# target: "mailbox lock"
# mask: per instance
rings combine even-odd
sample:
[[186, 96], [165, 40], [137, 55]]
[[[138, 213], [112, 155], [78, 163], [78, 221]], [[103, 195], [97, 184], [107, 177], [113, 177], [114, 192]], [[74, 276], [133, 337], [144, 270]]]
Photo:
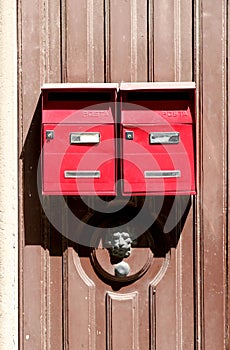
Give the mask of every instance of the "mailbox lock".
[[125, 134], [125, 139], [128, 140], [133, 140], [134, 138], [134, 132], [132, 131], [126, 131]]
[[50, 140], [54, 139], [54, 131], [52, 130], [46, 130], [46, 140]]

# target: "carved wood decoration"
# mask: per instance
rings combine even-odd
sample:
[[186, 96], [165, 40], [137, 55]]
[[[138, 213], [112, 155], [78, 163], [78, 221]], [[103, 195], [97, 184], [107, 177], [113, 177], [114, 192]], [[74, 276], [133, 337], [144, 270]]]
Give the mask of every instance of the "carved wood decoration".
[[[228, 125], [227, 121], [228, 107], [228, 4], [227, 0], [144, 1], [118, 0], [52, 0], [18, 0], [19, 152], [20, 194], [20, 350], [77, 350], [83, 348], [97, 350], [146, 349], [153, 350], [184, 349], [211, 350], [228, 348], [228, 249], [228, 214]], [[109, 250], [103, 245], [104, 237], [100, 235], [102, 229], [118, 219], [113, 215], [100, 213], [95, 209], [96, 201], [88, 197], [88, 206], [78, 197], [65, 198], [60, 206], [46, 196], [40, 204], [37, 183], [37, 170], [40, 153], [41, 127], [41, 109], [40, 88], [43, 83], [56, 82], [186, 81], [195, 81], [197, 88], [197, 138], [196, 142], [198, 195], [193, 198], [167, 198], [161, 203], [161, 198], [156, 197], [148, 202], [148, 208], [153, 224], [132, 244], [130, 255], [122, 259], [130, 267], [122, 277], [115, 272], [117, 260], [112, 258]], [[89, 247], [67, 239], [71, 224], [70, 211], [84, 223], [91, 223], [95, 228], [93, 238], [99, 244]], [[123, 221], [138, 212], [142, 206], [142, 198], [133, 197], [121, 214]], [[49, 222], [44, 208], [50, 208], [51, 216], [57, 220], [61, 233]], [[76, 236], [83, 234], [82, 225], [76, 225]], [[105, 205], [112, 205], [112, 198], [105, 198]], [[167, 231], [172, 219], [178, 224]], [[127, 230], [115, 232], [131, 232], [136, 228], [127, 226]]]
[[120, 349], [134, 349], [136, 350], [140, 348], [139, 341], [139, 319], [138, 315], [140, 311], [139, 309], [138, 296], [138, 292], [129, 293], [125, 294], [114, 293], [108, 292], [106, 296], [106, 307], [107, 329], [107, 350]]
[[[147, 231], [132, 241], [131, 253], [123, 258], [111, 255], [110, 248], [112, 227], [114, 223], [128, 222], [125, 232], [129, 231], [131, 218], [137, 214], [142, 199], [129, 201], [125, 208], [113, 214], [105, 214], [92, 211], [86, 214], [82, 211], [82, 222], [95, 226], [94, 233], [91, 238], [92, 248], [72, 243], [67, 253], [68, 261], [66, 276], [68, 283], [66, 299], [67, 307], [65, 322], [67, 326], [67, 338], [70, 348], [74, 348], [85, 342], [80, 341], [81, 337], [93, 337], [90, 324], [95, 324], [95, 349], [128, 349], [155, 346], [156, 342], [155, 329], [156, 322], [155, 297], [156, 287], [165, 275], [170, 263], [170, 252], [167, 237], [161, 233], [159, 224], [155, 224]], [[115, 273], [115, 267], [118, 259], [124, 261], [131, 267], [127, 275], [120, 276]], [[77, 208], [82, 207], [81, 199], [73, 198], [68, 200], [68, 205], [75, 214], [79, 215]], [[85, 305], [85, 298], [92, 305], [87, 308], [94, 311], [92, 317], [93, 321], [89, 319], [89, 312]], [[73, 324], [77, 324], [79, 332], [68, 333]], [[105, 207], [117, 206], [117, 202], [105, 201]], [[84, 225], [82, 225], [77, 234], [85, 234]], [[101, 230], [108, 226], [108, 236]], [[71, 295], [69, 291], [77, 289], [76, 295]], [[95, 299], [88, 296], [90, 290]], [[84, 308], [86, 315], [80, 317]], [[124, 320], [124, 326], [120, 325], [120, 320]], [[132, 227], [129, 235], [132, 237]], [[150, 213], [153, 208], [148, 208]], [[85, 317], [88, 321], [84, 322]], [[71, 307], [73, 302], [75, 306]]]
[[[79, 348], [84, 347], [90, 350], [96, 349], [96, 322], [95, 324], [96, 318], [95, 312], [96, 304], [96, 287], [93, 281], [87, 276], [82, 267], [80, 261], [79, 257], [73, 253], [72, 256], [69, 253], [68, 260], [68, 293], [67, 300], [71, 300], [76, 299], [74, 305], [68, 305], [68, 332], [67, 341], [71, 344], [76, 344]], [[78, 289], [76, 291], [74, 287], [75, 283], [79, 284], [78, 285]]]
[[[157, 285], [165, 274], [170, 262], [170, 254], [168, 253], [165, 258], [157, 259], [151, 258], [149, 265], [149, 270], [144, 276], [140, 274], [134, 278], [125, 277], [115, 278], [112, 274], [104, 273], [96, 275], [94, 270], [95, 266], [94, 261], [87, 259], [87, 252], [82, 258], [81, 246], [78, 252], [71, 248], [68, 255], [68, 287], [67, 306], [68, 342], [71, 348], [86, 344], [88, 349], [137, 349], [146, 346], [150, 349], [150, 343], [155, 346], [155, 327], [156, 323], [155, 300], [155, 294]], [[109, 268], [110, 263], [108, 257], [101, 255], [101, 261]], [[139, 258], [136, 254], [136, 258], [142, 261], [142, 256], [143, 250], [148, 250], [148, 248], [143, 248]], [[107, 253], [106, 249], [99, 248], [100, 252]], [[139, 279], [139, 283], [132, 284], [132, 282]], [[73, 290], [77, 292], [72, 295], [70, 294]], [[77, 291], [74, 285], [78, 285]], [[90, 248], [88, 253], [90, 256]], [[74, 305], [71, 304], [75, 300]], [[87, 271], [88, 275], [84, 272]]]

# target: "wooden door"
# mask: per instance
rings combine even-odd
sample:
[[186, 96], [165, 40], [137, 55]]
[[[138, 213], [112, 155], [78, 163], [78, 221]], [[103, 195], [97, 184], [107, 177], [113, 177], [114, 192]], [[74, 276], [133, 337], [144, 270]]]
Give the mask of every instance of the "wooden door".
[[[19, 0], [18, 5], [19, 150], [20, 191], [20, 349], [106, 349], [111, 350], [130, 349], [214, 349], [228, 349], [228, 344], [228, 206], [228, 125], [227, 121], [228, 105], [228, 30], [227, 23], [229, 3], [225, 0], [148, 1], [114, 0], [34, 0]], [[133, 214], [141, 210], [144, 200], [133, 197], [117, 215], [101, 214], [95, 211], [95, 199], [91, 198], [87, 204], [77, 197], [63, 198], [39, 198], [39, 174], [38, 167], [41, 148], [41, 110], [40, 87], [45, 82], [190, 81], [195, 80], [197, 88], [197, 175], [198, 193], [195, 197], [167, 198], [159, 205], [159, 198], [146, 201], [147, 215], [152, 218], [152, 223], [132, 246], [131, 254], [126, 260], [130, 268], [131, 280], [115, 276], [110, 251], [103, 247], [102, 229], [115, 222], [126, 218], [128, 227], [123, 230], [131, 233], [136, 228], [128, 226]], [[92, 237], [98, 243], [89, 247], [79, 244], [79, 239], [68, 239], [70, 232], [76, 232], [76, 237], [82, 236], [87, 222], [94, 226]], [[107, 198], [103, 205], [109, 207], [112, 198]], [[173, 217], [174, 226], [167, 226]], [[81, 222], [75, 225], [74, 217]], [[119, 205], [119, 198], [114, 203]]]
[[[178, 291], [178, 283], [167, 282], [165, 276], [170, 268], [170, 248], [177, 245], [186, 215], [183, 215], [176, 228], [167, 234], [163, 233], [165, 216], [172, 206], [173, 202], [171, 198], [162, 203], [161, 198], [158, 202], [151, 199], [135, 198], [126, 203], [122, 203], [122, 210], [116, 210], [121, 204], [121, 200], [105, 202], [104, 212], [110, 210], [109, 214], [94, 212], [86, 213], [81, 217], [84, 224], [75, 235], [76, 240], [86, 242], [87, 229], [85, 224], [93, 226], [92, 234], [88, 237], [88, 247], [77, 244], [69, 244], [67, 251], [65, 271], [67, 280], [65, 321], [68, 329], [67, 336], [69, 347], [75, 349], [83, 347], [90, 349], [155, 349], [157, 342], [161, 338], [161, 344], [170, 342], [176, 346], [175, 326], [169, 326], [176, 321], [173, 309], [179, 292], [183, 301], [183, 291]], [[132, 240], [132, 246], [128, 256], [121, 254], [122, 258], [117, 257], [119, 252], [113, 250], [116, 245], [116, 237], [118, 232]], [[193, 340], [194, 314], [192, 312], [184, 316], [183, 321], [187, 326], [185, 333], [190, 337], [191, 345]], [[72, 211], [79, 215], [78, 208], [82, 206], [79, 199], [73, 198], [68, 204]], [[187, 215], [190, 205], [189, 198], [185, 197], [177, 202], [177, 208], [184, 207]], [[134, 218], [140, 215], [153, 224], [146, 230], [144, 221], [134, 222]], [[158, 286], [165, 277], [167, 293], [158, 294]], [[189, 303], [189, 290], [187, 290], [187, 304], [192, 308], [193, 303], [191, 295]], [[162, 323], [163, 329], [158, 328], [158, 317], [163, 317]], [[158, 219], [154, 220], [158, 205], [161, 209]], [[130, 269], [128, 275], [124, 272], [126, 268]], [[189, 286], [193, 291], [192, 282]], [[74, 234], [70, 233], [73, 240]], [[167, 333], [167, 339], [163, 339]]]

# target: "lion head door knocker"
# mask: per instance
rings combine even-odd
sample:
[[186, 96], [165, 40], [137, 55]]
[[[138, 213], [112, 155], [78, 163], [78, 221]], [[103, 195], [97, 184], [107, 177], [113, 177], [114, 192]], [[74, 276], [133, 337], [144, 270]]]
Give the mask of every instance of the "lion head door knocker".
[[128, 275], [130, 271], [130, 267], [128, 263], [122, 260], [129, 257], [131, 253], [133, 240], [132, 239], [129, 233], [125, 232], [113, 232], [115, 233], [110, 233], [107, 237], [106, 245], [108, 250], [110, 254], [111, 262], [114, 266], [115, 276], [122, 277], [124, 277]]

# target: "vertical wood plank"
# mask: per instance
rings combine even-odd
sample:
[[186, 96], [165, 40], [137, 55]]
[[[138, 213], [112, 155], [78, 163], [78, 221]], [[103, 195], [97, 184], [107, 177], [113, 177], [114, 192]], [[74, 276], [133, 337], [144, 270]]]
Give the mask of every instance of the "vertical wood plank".
[[[168, 271], [163, 279], [156, 289], [156, 349], [167, 349], [168, 346], [182, 350], [186, 347], [186, 349], [194, 349], [194, 307], [194, 296], [193, 275], [193, 217], [191, 209], [190, 210], [184, 226], [178, 224], [177, 231], [172, 238], [176, 242], [172, 244], [171, 253], [171, 261]], [[184, 213], [184, 208], [183, 201], [178, 200], [177, 206], [175, 214], [179, 221]]]
[[156, 289], [154, 285], [150, 285], [149, 290], [149, 333], [150, 331], [149, 338], [149, 350], [156, 349]]
[[[147, 40], [148, 35], [147, 31], [148, 23], [147, 6], [146, 2], [143, 2], [136, 0], [135, 9], [132, 14], [133, 22], [133, 26], [134, 28], [132, 34], [132, 39], [135, 43], [136, 40], [135, 46], [133, 43], [134, 49], [133, 58], [134, 56], [133, 62], [131, 67], [132, 71], [132, 78], [131, 76], [132, 81], [147, 81], [148, 79], [147, 72], [148, 74], [148, 66], [147, 45], [148, 47]], [[136, 37], [135, 39], [134, 34]]]
[[[22, 349], [28, 350], [32, 348], [38, 350], [44, 348], [45, 344], [44, 329], [43, 330], [44, 313], [43, 306], [41, 301], [44, 294], [44, 289], [43, 270], [42, 259], [43, 253], [42, 248], [38, 247], [29, 247], [24, 248], [24, 299], [24, 312], [23, 339], [21, 340], [23, 344]], [[33, 268], [31, 269], [32, 260], [34, 261]]]
[[183, 1], [179, 0], [173, 2], [166, 0], [160, 2], [156, 1], [154, 3], [154, 81], [190, 81], [192, 78], [192, 1], [190, 0]]
[[[44, 293], [42, 297], [44, 305], [43, 314], [44, 312], [44, 319], [43, 326], [46, 331], [46, 345], [47, 349], [63, 349], [63, 329], [64, 325], [63, 318], [63, 280], [64, 282], [63, 273], [63, 239], [62, 232], [65, 232], [65, 224], [66, 220], [65, 213], [65, 208], [61, 207], [55, 197], [44, 196], [42, 199], [42, 207], [44, 211], [42, 217], [42, 245], [45, 249], [43, 260]], [[61, 230], [59, 232], [50, 224], [49, 220], [57, 226]], [[45, 216], [48, 212], [48, 217]]]
[[182, 1], [184, 0], [178, 0], [174, 2], [174, 43], [175, 71], [174, 75], [176, 81], [191, 81], [193, 73], [192, 71], [193, 65], [192, 58], [193, 60], [193, 53], [192, 51], [193, 47], [192, 43], [193, 23], [193, 2], [190, 0]]
[[[55, 349], [59, 350], [63, 349], [62, 344], [62, 334], [63, 330], [62, 319], [62, 304], [63, 300], [62, 287], [63, 278], [62, 280], [62, 260], [59, 255], [57, 256], [50, 257], [49, 277], [48, 282], [49, 280], [48, 289], [48, 293], [50, 297], [48, 301], [48, 309], [49, 313], [48, 316], [49, 318], [47, 323], [49, 334], [48, 345], [48, 349]], [[60, 240], [55, 237], [55, 245], [60, 244], [61, 248]]]
[[66, 40], [66, 60], [67, 58], [66, 67], [67, 68], [66, 75], [66, 82], [87, 82], [87, 7], [85, 1], [78, 1], [78, 2], [69, 0], [71, 1], [66, 1], [66, 34], [65, 32]]
[[[81, 1], [67, 0], [63, 2], [62, 11], [62, 79], [66, 82], [104, 82], [105, 75], [104, 68], [104, 0], [94, 0]], [[66, 251], [64, 255], [63, 266], [64, 275], [63, 282], [64, 296], [63, 294], [64, 322], [63, 328], [64, 336], [64, 349], [76, 349], [81, 347], [85, 347], [92, 350], [96, 348], [96, 341], [95, 334], [96, 330], [95, 319], [95, 287], [92, 281], [85, 275], [76, 252], [70, 247], [66, 247]], [[63, 230], [67, 230], [66, 226]]]
[[30, 128], [30, 132], [24, 145], [23, 173], [24, 177], [22, 192], [23, 189], [24, 211], [23, 220], [22, 243], [21, 249], [23, 250], [22, 259], [24, 276], [23, 287], [23, 340], [23, 349], [30, 349], [32, 347], [37, 350], [45, 346], [46, 340], [46, 335], [44, 331], [45, 313], [44, 292], [45, 294], [45, 282], [44, 265], [45, 253], [42, 235], [41, 210], [37, 190], [36, 176], [37, 166], [37, 162], [40, 152], [40, 125], [39, 120], [40, 108], [38, 107], [35, 113], [35, 119]]
[[[21, 340], [20, 345], [22, 349], [49, 349], [55, 343], [55, 349], [62, 349], [61, 329], [62, 325], [62, 305], [58, 303], [53, 312], [53, 306], [57, 301], [57, 296], [52, 291], [52, 278], [54, 269], [61, 279], [62, 268], [60, 255], [54, 258], [50, 256], [48, 249], [48, 234], [49, 223], [42, 219], [37, 187], [37, 167], [40, 154], [41, 109], [40, 90], [41, 86], [44, 82], [59, 81], [61, 76], [60, 63], [60, 4], [58, 0], [50, 2], [43, 0], [32, 2], [20, 1], [19, 6], [18, 24], [19, 36], [19, 109], [20, 131], [19, 148], [21, 153], [20, 172], [24, 179], [20, 181], [21, 211], [22, 219], [21, 223], [20, 256], [23, 275], [23, 282], [21, 286], [21, 296], [20, 300], [22, 312]], [[61, 296], [62, 286], [57, 283], [57, 291]], [[53, 315], [57, 316], [54, 322]]]
[[[194, 316], [193, 311], [194, 307], [193, 296], [193, 281], [191, 277], [193, 274], [193, 222], [192, 209], [186, 219], [186, 224], [184, 228], [178, 228], [178, 234], [182, 230], [176, 247], [172, 249], [171, 261], [169, 269], [166, 275], [156, 290], [156, 349], [167, 349], [170, 343], [170, 348], [174, 349], [194, 349]], [[164, 1], [160, 3], [155, 0], [153, 9], [154, 17], [154, 45], [153, 50], [154, 54], [153, 61], [153, 79], [157, 81], [190, 81], [192, 78], [192, 50], [193, 46], [192, 39], [192, 1], [183, 2], [178, 0], [174, 2]], [[179, 218], [183, 214], [183, 210], [178, 201], [176, 214]]]
[[[46, 254], [44, 271], [46, 280], [46, 288], [45, 292], [46, 296], [45, 302], [46, 314], [46, 322], [45, 326], [47, 330], [47, 336], [46, 343], [47, 349], [51, 349], [62, 350], [62, 301], [63, 297], [62, 288], [62, 238], [59, 233], [51, 226], [47, 218], [43, 219], [43, 227], [46, 237]], [[43, 34], [44, 46], [43, 50], [45, 50], [44, 59], [44, 82], [61, 82], [61, 16], [60, 1], [56, 0], [51, 2], [44, 0], [44, 16], [43, 23], [44, 30]], [[57, 209], [53, 208], [52, 212], [56, 217], [60, 217], [60, 213], [56, 213]]]
[[22, 32], [19, 34], [21, 38], [20, 46], [20, 60], [21, 66], [19, 70], [21, 74], [21, 98], [23, 101], [23, 141], [25, 141], [35, 109], [39, 99], [41, 86], [44, 82], [59, 81], [60, 79], [60, 35], [59, 31], [60, 25], [60, 12], [59, 3], [57, 0], [50, 4], [44, 0], [37, 0], [32, 3], [25, 1], [21, 1], [21, 16], [20, 16]]
[[62, 63], [65, 68], [66, 66], [65, 79], [66, 82], [104, 82], [104, 11], [103, 0], [92, 0], [82, 1], [66, 0], [65, 10], [66, 12], [65, 17], [66, 19], [64, 31], [65, 39], [64, 37], [65, 44], [63, 48], [66, 52], [64, 56], [66, 61]]
[[[226, 191], [227, 181], [226, 177], [227, 163], [227, 155], [226, 150], [227, 140], [226, 136], [227, 120], [227, 113], [226, 109], [227, 103], [226, 48], [227, 32], [226, 34], [227, 18], [227, 6], [228, 2], [224, 0], [211, 2], [204, 0], [202, 3], [202, 27], [203, 31], [202, 54], [202, 70], [203, 96], [202, 103], [203, 107], [202, 120], [203, 137], [201, 146], [203, 158], [203, 177], [201, 185], [202, 195], [203, 244], [204, 264], [203, 268], [204, 288], [204, 319], [205, 321], [203, 326], [204, 348], [222, 349], [226, 348], [226, 275]], [[215, 75], [210, 73], [215, 71]]]
[[176, 326], [177, 322], [176, 317], [176, 309], [175, 294], [176, 290], [175, 267], [175, 251], [173, 250], [171, 254], [171, 261], [167, 273], [163, 279], [157, 287], [155, 301], [156, 299], [156, 349], [168, 349], [170, 343], [170, 348], [176, 349]]
[[95, 307], [95, 283], [87, 276], [82, 268], [80, 260], [76, 252], [72, 248], [68, 248], [68, 301], [67, 299], [68, 307], [68, 349], [70, 350], [84, 348], [91, 350], [96, 349], [96, 342]]
[[174, 68], [174, 15], [173, 17], [174, 9], [174, 2], [166, 0], [160, 1], [154, 1], [154, 81], [175, 81]]
[[138, 314], [139, 311], [138, 306], [138, 293], [136, 292], [124, 294], [119, 294], [108, 292], [107, 295], [106, 313], [107, 315], [107, 350], [126, 349], [131, 349], [135, 350], [139, 349], [139, 344], [138, 337], [139, 333]]
[[203, 130], [202, 126], [203, 118], [203, 110], [202, 106], [203, 96], [202, 82], [203, 70], [202, 29], [202, 3], [200, 0], [196, 0], [194, 4], [194, 75], [196, 83], [196, 111], [197, 117], [196, 124], [197, 136], [196, 141], [197, 175], [197, 194], [195, 204], [195, 215], [194, 222], [195, 220], [194, 231], [194, 268], [195, 296], [194, 294], [196, 324], [195, 327], [195, 338], [197, 350], [204, 349], [204, 339], [203, 334], [204, 316], [203, 281], [203, 237], [202, 205], [202, 183], [203, 177], [202, 173], [203, 161], [202, 151], [203, 149], [201, 140], [203, 139]]
[[46, 38], [45, 45], [45, 56], [46, 60], [45, 65], [45, 82], [49, 83], [50, 82], [60, 82], [61, 80], [61, 22], [60, 11], [61, 13], [60, 4], [60, 0], [50, 1], [44, 0], [45, 12], [45, 33], [44, 37]]
[[110, 7], [109, 5], [110, 12], [109, 16], [110, 22], [108, 26], [110, 30], [107, 39], [109, 40], [109, 44], [110, 62], [109, 61], [110, 69], [110, 75], [107, 79], [107, 81], [118, 82], [121, 80], [126, 81], [131, 81], [131, 68], [130, 70], [131, 62], [131, 5], [130, 0], [126, 1], [122, 0], [123, 1], [109, 1]]
[[40, 72], [40, 34], [39, 30], [42, 26], [41, 22], [40, 1], [37, 0], [32, 3], [28, 3], [24, 1], [21, 2], [21, 26], [22, 32], [20, 33], [21, 39], [21, 45], [20, 49], [21, 57], [21, 67], [18, 69], [21, 73], [20, 99], [23, 100], [22, 111], [23, 122], [22, 126], [23, 130], [23, 141], [25, 141], [36, 106], [39, 98], [41, 81]]
[[[228, 200], [227, 205], [228, 209], [227, 216], [228, 222], [227, 231], [228, 229], [227, 236], [227, 245], [226, 243], [227, 251], [227, 273], [228, 271], [227, 278], [227, 283], [226, 290], [227, 288], [226, 302], [226, 306], [227, 310], [226, 315], [227, 336], [226, 343], [226, 348], [229, 348], [230, 344], [230, 211], [230, 205], [229, 201], [230, 197], [230, 173], [229, 169], [230, 165], [230, 158], [229, 145], [228, 147]], [[227, 64], [227, 71], [228, 85], [230, 81], [230, 68], [229, 70], [230, 63], [229, 59], [230, 55], [230, 46], [229, 42], [230, 34], [230, 27], [228, 24], [227, 28], [228, 32], [227, 53], [228, 57]], [[227, 102], [227, 108], [228, 117], [230, 114], [229, 91], [228, 89], [226, 90], [228, 91]], [[230, 143], [230, 124], [228, 120], [228, 131], [227, 129], [228, 135], [228, 146]], [[227, 9], [228, 20], [229, 22], [230, 14], [230, 10], [229, 3]]]
[[[63, 252], [62, 245], [62, 241], [63, 239], [61, 233], [57, 232], [51, 225], [47, 225], [49, 223], [46, 223], [48, 230], [47, 234], [48, 238], [47, 247], [48, 245], [47, 260], [47, 292], [46, 290], [47, 298], [47, 333], [48, 331], [47, 349], [53, 350], [51, 349], [62, 350], [63, 348], [63, 320], [62, 322], [63, 314], [63, 286], [62, 267], [63, 261], [62, 256]], [[63, 217], [57, 208], [52, 209], [53, 217], [55, 214], [55, 221], [59, 216], [59, 220], [62, 221]]]
[[[194, 217], [191, 209], [187, 218], [180, 237], [176, 250], [177, 257], [176, 258], [176, 306], [177, 310], [176, 311], [177, 325], [176, 329], [177, 335], [177, 343], [178, 349], [183, 350], [184, 348], [192, 350], [195, 348], [194, 335], [195, 326], [194, 303], [194, 284], [193, 280], [194, 272], [194, 254], [193, 256], [194, 248], [194, 242], [193, 223]], [[180, 211], [180, 215], [184, 213]]]
[[154, 20], [154, 0], [148, 0], [147, 5], [147, 43], [148, 63], [148, 81], [152, 82], [153, 80], [154, 82]]
[[106, 80], [114, 82], [129, 81], [147, 81], [148, 68], [147, 57], [147, 3], [140, 2], [136, 0], [131, 2], [130, 0], [115, 1], [107, 0], [106, 7], [107, 11], [106, 22], [106, 27], [108, 31], [106, 34], [106, 43], [107, 62]]

